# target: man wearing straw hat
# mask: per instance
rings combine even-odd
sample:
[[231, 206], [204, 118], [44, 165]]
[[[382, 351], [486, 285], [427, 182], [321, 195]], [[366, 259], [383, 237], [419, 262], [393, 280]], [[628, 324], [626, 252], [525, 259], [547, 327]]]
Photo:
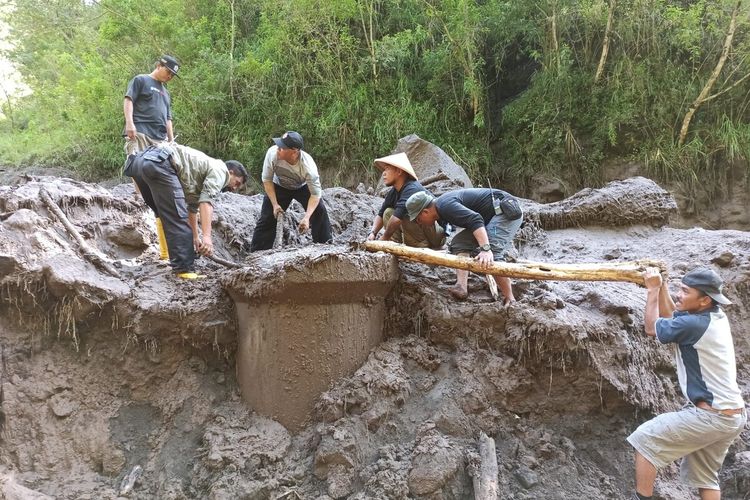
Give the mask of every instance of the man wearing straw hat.
[[391, 188], [387, 193], [379, 211], [373, 222], [372, 229], [368, 236], [368, 240], [375, 240], [382, 227], [386, 227], [379, 239], [385, 241], [393, 241], [417, 248], [441, 248], [445, 242], [445, 233], [443, 228], [436, 223], [429, 226], [422, 226], [408, 219], [406, 208], [406, 201], [412, 194], [426, 190], [419, 182], [406, 153], [398, 153], [386, 157], [375, 159], [375, 166], [381, 170], [384, 183]]

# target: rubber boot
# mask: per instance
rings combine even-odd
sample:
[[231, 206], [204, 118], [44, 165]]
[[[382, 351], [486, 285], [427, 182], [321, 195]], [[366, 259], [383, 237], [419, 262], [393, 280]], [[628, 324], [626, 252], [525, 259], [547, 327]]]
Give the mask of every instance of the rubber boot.
[[156, 218], [156, 226], [159, 245], [159, 250], [160, 260], [168, 260], [169, 256], [167, 244], [165, 235], [162, 224], [160, 218]]

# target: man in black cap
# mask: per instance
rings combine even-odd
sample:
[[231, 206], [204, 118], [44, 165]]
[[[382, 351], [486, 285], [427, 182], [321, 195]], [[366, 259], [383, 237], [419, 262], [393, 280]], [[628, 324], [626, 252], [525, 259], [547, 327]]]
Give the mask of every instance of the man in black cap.
[[134, 77], [129, 83], [124, 99], [123, 105], [125, 120], [123, 135], [126, 139], [126, 154], [131, 154], [142, 151], [150, 145], [163, 141], [172, 142], [174, 137], [171, 108], [171, 98], [165, 84], [178, 74], [179, 64], [173, 56], [165, 55], [159, 59], [154, 70], [149, 74], [141, 74]]
[[[173, 56], [165, 55], [157, 61], [155, 69], [149, 74], [141, 74], [136, 76], [129, 82], [123, 105], [125, 120], [123, 135], [126, 139], [125, 148], [126, 156], [144, 151], [150, 146], [164, 142], [173, 142], [174, 138], [171, 109], [171, 98], [165, 84], [178, 74], [179, 64]], [[157, 216], [155, 220], [160, 251], [160, 257], [163, 261], [169, 258], [164, 231], [161, 219]], [[154, 206], [154, 200], [144, 198], [149, 194], [140, 192], [148, 206]], [[136, 192], [140, 191], [136, 183]]]
[[736, 364], [732, 337], [727, 317], [720, 306], [732, 304], [722, 292], [723, 282], [719, 275], [710, 269], [695, 269], [683, 277], [675, 305], [658, 268], [649, 268], [644, 273], [644, 280], [647, 291], [644, 324], [646, 334], [656, 338], [660, 343], [673, 345], [679, 383], [687, 404], [679, 411], [662, 414], [638, 427], [627, 439], [636, 450], [635, 459], [636, 490], [633, 500], [651, 499], [657, 470], [681, 458], [681, 479], [690, 486], [698, 489], [702, 500], [717, 499], [721, 497], [718, 474], [730, 444], [739, 436], [747, 420], [745, 406], [736, 378]]
[[276, 217], [284, 213], [293, 199], [298, 201], [306, 211], [298, 227], [301, 234], [311, 228], [313, 241], [317, 243], [326, 243], [332, 240], [330, 220], [325, 205], [321, 202], [322, 188], [317, 167], [313, 159], [307, 152], [303, 151], [304, 143], [303, 137], [295, 131], [288, 131], [281, 136], [273, 139], [274, 144], [267, 150], [262, 171], [262, 180], [265, 192], [260, 215], [253, 234], [250, 251], [266, 250], [272, 248], [275, 236]]

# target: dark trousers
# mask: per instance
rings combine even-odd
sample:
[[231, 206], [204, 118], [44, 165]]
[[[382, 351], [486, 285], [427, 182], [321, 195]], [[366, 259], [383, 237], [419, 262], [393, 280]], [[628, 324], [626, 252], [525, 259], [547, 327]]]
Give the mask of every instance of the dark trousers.
[[[255, 228], [252, 239], [250, 252], [272, 248], [276, 232], [276, 220], [273, 213], [273, 207], [269, 197], [265, 194], [262, 205], [260, 216]], [[332, 240], [330, 220], [322, 197], [310, 218], [310, 225], [313, 241], [317, 243], [328, 243]], [[310, 196], [309, 188], [305, 185], [300, 188], [293, 190], [286, 189], [274, 184], [277, 201], [283, 210], [287, 209], [294, 198], [306, 209]]]
[[140, 190], [143, 198], [146, 203], [161, 220], [165, 235], [170, 258], [170, 264], [174, 272], [178, 273], [194, 271], [195, 252], [193, 242], [193, 233], [188, 221], [188, 211], [183, 189], [176, 173], [167, 160], [157, 162], [146, 159], [139, 154], [129, 159], [124, 173], [134, 179]]

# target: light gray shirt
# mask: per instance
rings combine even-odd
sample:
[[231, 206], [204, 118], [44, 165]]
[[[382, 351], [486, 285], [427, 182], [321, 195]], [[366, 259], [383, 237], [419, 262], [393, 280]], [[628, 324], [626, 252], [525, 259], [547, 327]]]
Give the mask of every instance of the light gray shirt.
[[316, 164], [310, 155], [304, 151], [300, 151], [300, 157], [296, 165], [292, 165], [285, 161], [277, 158], [278, 147], [274, 145], [267, 150], [264, 161], [261, 178], [263, 182], [271, 182], [285, 189], [294, 190], [298, 189], [307, 184], [312, 196], [321, 197], [322, 193], [321, 183]]

